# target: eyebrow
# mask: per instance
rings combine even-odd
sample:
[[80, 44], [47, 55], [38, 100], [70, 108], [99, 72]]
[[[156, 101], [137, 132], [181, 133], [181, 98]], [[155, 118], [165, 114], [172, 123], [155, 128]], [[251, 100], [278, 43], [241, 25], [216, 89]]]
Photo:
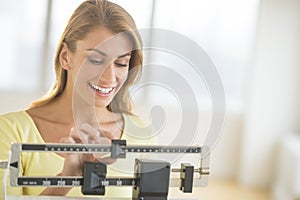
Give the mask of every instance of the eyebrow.
[[104, 56], [106, 56], [108, 55], [103, 52], [97, 49], [85, 49], [88, 51], [94, 51]]
[[[94, 51], [104, 56], [107, 56], [107, 54], [97, 49], [85, 49], [88, 51]], [[126, 57], [127, 56], [131, 56], [131, 52], [127, 53], [117, 57], [118, 58]]]
[[127, 56], [131, 56], [131, 55], [130, 51], [129, 53], [124, 54], [118, 57], [119, 58], [126, 57]]

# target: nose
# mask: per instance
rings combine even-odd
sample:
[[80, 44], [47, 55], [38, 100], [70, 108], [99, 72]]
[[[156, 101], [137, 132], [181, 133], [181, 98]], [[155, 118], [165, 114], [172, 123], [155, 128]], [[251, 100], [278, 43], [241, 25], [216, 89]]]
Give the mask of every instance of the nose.
[[100, 76], [101, 76], [100, 79], [101, 82], [106, 83], [111, 83], [116, 81], [116, 73], [115, 68], [113, 63], [111, 64], [109, 64], [102, 72]]

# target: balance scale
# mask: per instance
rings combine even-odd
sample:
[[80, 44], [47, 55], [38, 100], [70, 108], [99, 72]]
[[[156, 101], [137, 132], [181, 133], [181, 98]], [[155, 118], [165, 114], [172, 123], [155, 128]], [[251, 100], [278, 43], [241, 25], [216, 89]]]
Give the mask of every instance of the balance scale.
[[[89, 198], [88, 195], [99, 195], [99, 199], [107, 200], [111, 200], [112, 198], [101, 198], [105, 193], [105, 188], [110, 186], [125, 187], [132, 187], [132, 200], [168, 200], [168, 187], [178, 187], [184, 193], [191, 193], [194, 187], [205, 187], [208, 183], [208, 176], [210, 172], [209, 163], [209, 147], [205, 146], [165, 146], [153, 145], [145, 146], [133, 145], [126, 145], [126, 140], [112, 140], [111, 145], [95, 144], [39, 144], [17, 143], [11, 145], [11, 155], [9, 161], [4, 161], [0, 162], [0, 168], [5, 168], [10, 170], [10, 185], [18, 187], [36, 187], [40, 186], [47, 187], [81, 187], [81, 192], [89, 199], [96, 199], [94, 198]], [[20, 158], [21, 152], [44, 152], [67, 153], [110, 153], [112, 158], [118, 159], [125, 158], [127, 153], [149, 153], [188, 154], [198, 154], [200, 157], [199, 167], [195, 167], [189, 163], [181, 163], [181, 167], [171, 169], [171, 164], [165, 161], [141, 159], [135, 159], [134, 168], [134, 177], [106, 177], [107, 166], [100, 162], [85, 162], [83, 169], [83, 176], [50, 176], [48, 177], [20, 176], [20, 169], [21, 165]], [[72, 197], [43, 197], [39, 196], [38, 198], [53, 200], [65, 199], [70, 200], [83, 199], [83, 197], [78, 198]], [[6, 199], [13, 200], [24, 200], [34, 198], [31, 196], [20, 196], [18, 197], [6, 197]], [[180, 175], [176, 178], [170, 176], [171, 172], [176, 173]], [[113, 198], [113, 200], [126, 200], [122, 198], [119, 199]]]

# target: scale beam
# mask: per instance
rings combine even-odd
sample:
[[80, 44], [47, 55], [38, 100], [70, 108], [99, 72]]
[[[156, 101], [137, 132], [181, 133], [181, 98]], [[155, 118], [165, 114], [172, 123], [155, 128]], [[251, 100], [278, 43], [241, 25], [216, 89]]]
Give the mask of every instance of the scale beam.
[[46, 151], [51, 152], [62, 152], [66, 153], [70, 152], [74, 153], [78, 152], [79, 153], [108, 153], [114, 151], [114, 149], [117, 149], [116, 151], [122, 153], [177, 153], [175, 154], [182, 153], [192, 153], [197, 154], [201, 153], [201, 147], [195, 146], [197, 147], [175, 146], [158, 146], [160, 145], [146, 146], [135, 145], [127, 146], [115, 145], [114, 148], [110, 145], [94, 144], [37, 144], [20, 144], [21, 151], [27, 152], [25, 151], [36, 152], [42, 152]]
[[[133, 187], [133, 198], [136, 199], [143, 197], [151, 199], [153, 195], [158, 195], [166, 197], [168, 191], [168, 187], [177, 187], [184, 192], [192, 192], [192, 187], [202, 187], [207, 186], [207, 175], [209, 175], [209, 154], [205, 154], [210, 151], [208, 147], [192, 146], [174, 146], [152, 145], [145, 146], [137, 145], [126, 145], [126, 140], [112, 140], [112, 145], [96, 144], [40, 144], [18, 143], [12, 144], [10, 162], [4, 161], [0, 162], [0, 168], [5, 168], [9, 167], [10, 171], [10, 181], [12, 186], [29, 187], [41, 186], [46, 187], [82, 187], [82, 194], [104, 195], [105, 191], [105, 187], [114, 186], [126, 186]], [[83, 176], [64, 176], [42, 177], [20, 176], [21, 158], [21, 152], [45, 152], [68, 153], [111, 153], [111, 157], [116, 159], [125, 158], [127, 153], [159, 153], [176, 154], [180, 153], [185, 154], [198, 154], [200, 157], [200, 166], [196, 168], [188, 163], [181, 163], [181, 169], [171, 169], [171, 164], [163, 161], [149, 161], [136, 159], [134, 177], [106, 177], [106, 165], [102, 163], [84, 163]], [[179, 178], [170, 177], [171, 172], [180, 174]], [[151, 175], [147, 172], [150, 168]], [[201, 157], [202, 154], [207, 157]], [[164, 181], [161, 182], [162, 176]]]

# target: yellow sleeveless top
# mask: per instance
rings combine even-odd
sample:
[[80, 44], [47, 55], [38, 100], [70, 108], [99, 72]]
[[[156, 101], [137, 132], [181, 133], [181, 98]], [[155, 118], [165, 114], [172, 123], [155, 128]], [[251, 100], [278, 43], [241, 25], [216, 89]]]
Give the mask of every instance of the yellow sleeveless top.
[[[12, 112], [0, 115], [0, 160], [8, 160], [8, 153], [10, 150], [12, 143], [34, 143], [43, 144], [45, 143], [31, 117], [27, 114], [25, 110], [23, 110], [16, 112]], [[55, 153], [49, 153], [41, 152], [37, 153], [29, 152], [24, 152], [21, 156], [21, 162], [20, 173], [24, 176], [55, 176], [60, 173], [64, 163], [64, 159]], [[123, 114], [124, 122], [124, 129], [121, 139], [127, 140], [127, 145], [137, 144], [142, 145], [151, 144], [155, 143], [155, 138], [152, 134], [152, 130], [149, 124], [137, 117]], [[138, 157], [141, 158], [150, 157], [145, 154], [134, 154], [126, 153], [126, 159], [119, 159], [114, 163], [107, 166], [107, 177], [114, 176], [120, 176], [133, 177], [134, 168], [134, 159]], [[7, 195], [38, 195], [46, 188], [42, 187], [11, 187], [9, 183], [9, 178], [8, 176], [7, 185]], [[115, 187], [106, 187], [105, 197], [121, 197], [130, 198], [132, 194], [132, 188], [124, 186], [120, 187]], [[81, 191], [81, 187], [74, 187], [68, 194], [67, 196], [82, 196]], [[0, 168], [0, 197], [2, 197], [3, 180], [4, 170]]]

